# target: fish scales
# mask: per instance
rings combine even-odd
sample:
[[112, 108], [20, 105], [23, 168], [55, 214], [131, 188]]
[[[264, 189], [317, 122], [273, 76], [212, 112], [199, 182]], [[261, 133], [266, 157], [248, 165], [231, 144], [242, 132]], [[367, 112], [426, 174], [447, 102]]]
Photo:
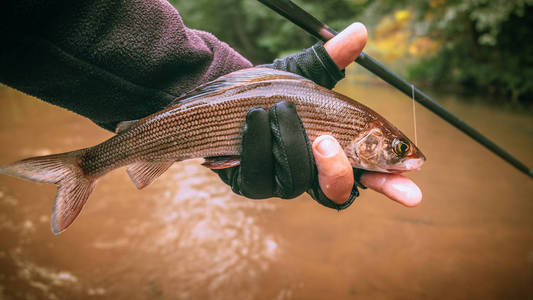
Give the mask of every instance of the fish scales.
[[[274, 79], [271, 85], [258, 87], [259, 91], [249, 89], [232, 93], [228, 96], [220, 95], [198, 99], [193, 103], [188, 103], [184, 109], [175, 108], [147, 119], [132, 132], [122, 138], [113, 138], [93, 148], [87, 156], [92, 158], [101, 157], [99, 162], [92, 161], [100, 168], [89, 170], [89, 174], [98, 176], [121, 165], [126, 165], [140, 159], [152, 161], [160, 161], [172, 159], [177, 161], [197, 157], [239, 155], [240, 149], [242, 127], [246, 113], [251, 107], [258, 106], [267, 108], [282, 100], [289, 101], [294, 103], [305, 128], [312, 140], [322, 133], [332, 133], [344, 147], [358, 130], [363, 128], [367, 121], [362, 115], [360, 110], [355, 109], [347, 103], [327, 95], [317, 96], [317, 92], [312, 86], [300, 87], [293, 89], [286, 88], [296, 83], [277, 82]], [[361, 117], [354, 118], [352, 122], [338, 122], [345, 114]], [[121, 154], [111, 149], [122, 149]], [[341, 112], [341, 113], [327, 113], [328, 111]], [[107, 166], [103, 161], [109, 162]]]
[[[286, 72], [262, 68], [252, 68], [232, 73], [204, 85], [171, 103], [168, 107], [143, 119], [119, 126], [120, 130], [115, 136], [93, 147], [65, 153], [26, 159], [1, 168], [0, 172], [36, 181], [57, 184], [58, 190], [52, 220], [52, 231], [58, 234], [72, 223], [94, 187], [97, 178], [116, 168], [127, 165], [129, 175], [138, 188], [143, 188], [164, 172], [173, 162], [198, 157], [236, 156], [240, 154], [243, 128], [247, 112], [253, 107], [262, 107], [267, 110], [280, 101], [293, 102], [311, 143], [320, 135], [329, 134], [338, 140], [353, 167], [384, 172], [399, 172], [418, 168], [425, 159], [418, 149], [395, 127], [373, 111], [352, 99], [321, 87], [302, 77]], [[396, 153], [402, 149], [402, 154]]]

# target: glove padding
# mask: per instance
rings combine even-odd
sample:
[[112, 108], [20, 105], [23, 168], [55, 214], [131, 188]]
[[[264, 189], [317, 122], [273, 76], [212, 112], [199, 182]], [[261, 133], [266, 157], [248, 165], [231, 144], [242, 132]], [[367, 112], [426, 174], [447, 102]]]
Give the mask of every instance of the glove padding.
[[[359, 194], [355, 183], [348, 200], [342, 204], [337, 204], [326, 197], [320, 188], [312, 148], [302, 123], [297, 114], [294, 104], [282, 101], [272, 106], [268, 112], [260, 107], [254, 107], [248, 111], [243, 131], [241, 158], [240, 166], [218, 170], [214, 170], [226, 184], [230, 185], [235, 193], [254, 199], [261, 199], [273, 197], [288, 199], [294, 198], [306, 191], [318, 202], [324, 206], [340, 210], [350, 206]], [[354, 168], [354, 176], [358, 182], [360, 173]]]

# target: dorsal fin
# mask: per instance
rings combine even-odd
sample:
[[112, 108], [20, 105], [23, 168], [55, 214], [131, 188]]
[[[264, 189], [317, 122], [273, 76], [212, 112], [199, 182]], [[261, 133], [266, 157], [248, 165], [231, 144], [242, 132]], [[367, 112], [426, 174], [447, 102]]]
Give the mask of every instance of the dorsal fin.
[[[211, 96], [222, 93], [230, 88], [236, 87], [251, 83], [277, 79], [289, 79], [313, 82], [299, 75], [284, 71], [263, 67], [254, 67], [236, 71], [222, 76], [214, 80], [199, 86], [193, 90], [174, 100], [165, 107], [169, 108], [178, 104], [182, 104], [196, 99], [200, 97], [204, 97]], [[139, 119], [119, 122], [114, 132], [118, 134], [144, 122], [145, 119], [151, 117], [149, 116]]]
[[119, 122], [115, 130], [116, 135], [117, 134], [126, 130], [134, 126], [139, 120], [128, 120], [130, 121], [125, 121]]
[[168, 107], [193, 100], [199, 97], [212, 96], [223, 92], [228, 89], [247, 84], [269, 80], [278, 79], [289, 79], [311, 81], [296, 74], [288, 72], [262, 67], [255, 67], [246, 69], [239, 70], [220, 77], [210, 82], [204, 84], [187, 93], [171, 102]]

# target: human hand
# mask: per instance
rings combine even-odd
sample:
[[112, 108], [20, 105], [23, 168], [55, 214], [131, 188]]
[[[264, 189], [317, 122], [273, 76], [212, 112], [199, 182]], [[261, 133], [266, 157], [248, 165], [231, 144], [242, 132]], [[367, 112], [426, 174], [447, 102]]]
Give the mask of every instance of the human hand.
[[[243, 147], [240, 166], [216, 171], [224, 182], [230, 185], [233, 191], [249, 198], [260, 199], [272, 197], [292, 198], [306, 191], [318, 202], [331, 208], [342, 209], [348, 207], [358, 194], [354, 181], [354, 173], [361, 174], [351, 167], [343, 150], [335, 139], [329, 136], [322, 136], [313, 141], [311, 156], [308, 147], [302, 140], [308, 141], [303, 128], [293, 128], [287, 136], [290, 146], [286, 148], [299, 155], [295, 155], [290, 164], [281, 165], [272, 154], [279, 150], [273, 150], [272, 139], [269, 123], [269, 113], [262, 108], [253, 108], [247, 116], [243, 134]], [[275, 60], [272, 64], [263, 66], [296, 73], [313, 80], [319, 84], [331, 88], [343, 76], [338, 69], [343, 69], [359, 56], [366, 43], [367, 33], [363, 24], [354, 23], [325, 44], [322, 49], [313, 47], [293, 56]], [[360, 183], [406, 206], [416, 206], [421, 200], [421, 191], [411, 180], [400, 175], [371, 172], [365, 172], [358, 178]], [[276, 105], [283, 113], [284, 123], [293, 126], [300, 123], [295, 110], [290, 109], [286, 104]], [[316, 163], [318, 176], [310, 175], [307, 165], [310, 160]], [[295, 144], [293, 137], [300, 141]], [[278, 135], [278, 139], [284, 138]]]
[[[324, 194], [335, 203], [342, 204], [349, 198], [354, 182], [352, 168], [344, 152], [336, 140], [330, 136], [321, 136], [314, 141], [312, 148], [317, 167], [320, 186]], [[398, 174], [390, 174], [374, 172], [367, 172], [362, 174], [360, 182], [367, 187], [383, 194], [393, 200], [407, 206], [415, 206], [419, 204], [422, 198], [422, 193], [416, 184], [408, 178]], [[366, 44], [367, 34], [365, 26], [360, 23], [353, 23], [326, 43], [324, 47], [339, 69], [344, 69], [358, 57]]]
[[327, 198], [319, 187], [311, 146], [304, 128], [293, 103], [281, 101], [273, 105], [268, 111], [261, 107], [254, 107], [248, 111], [243, 130], [242, 146], [239, 166], [215, 170], [226, 184], [230, 185], [235, 193], [254, 199], [261, 199], [273, 197], [288, 199], [296, 197], [306, 191], [316, 200], [323, 205], [337, 209], [343, 209], [350, 205], [358, 194], [356, 186], [351, 186], [344, 203], [336, 203]]

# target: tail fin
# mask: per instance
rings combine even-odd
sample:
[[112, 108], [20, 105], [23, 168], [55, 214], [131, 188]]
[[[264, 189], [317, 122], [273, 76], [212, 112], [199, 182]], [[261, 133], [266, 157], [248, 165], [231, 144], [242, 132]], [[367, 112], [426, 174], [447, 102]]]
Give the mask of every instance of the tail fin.
[[25, 159], [0, 168], [0, 172], [5, 174], [43, 183], [53, 183], [57, 185], [58, 189], [53, 209], [51, 226], [53, 234], [58, 234], [63, 231], [75, 220], [93, 189], [95, 182], [95, 178], [87, 178], [84, 174], [79, 164], [81, 155], [88, 150], [83, 149], [67, 153], [36, 157]]

